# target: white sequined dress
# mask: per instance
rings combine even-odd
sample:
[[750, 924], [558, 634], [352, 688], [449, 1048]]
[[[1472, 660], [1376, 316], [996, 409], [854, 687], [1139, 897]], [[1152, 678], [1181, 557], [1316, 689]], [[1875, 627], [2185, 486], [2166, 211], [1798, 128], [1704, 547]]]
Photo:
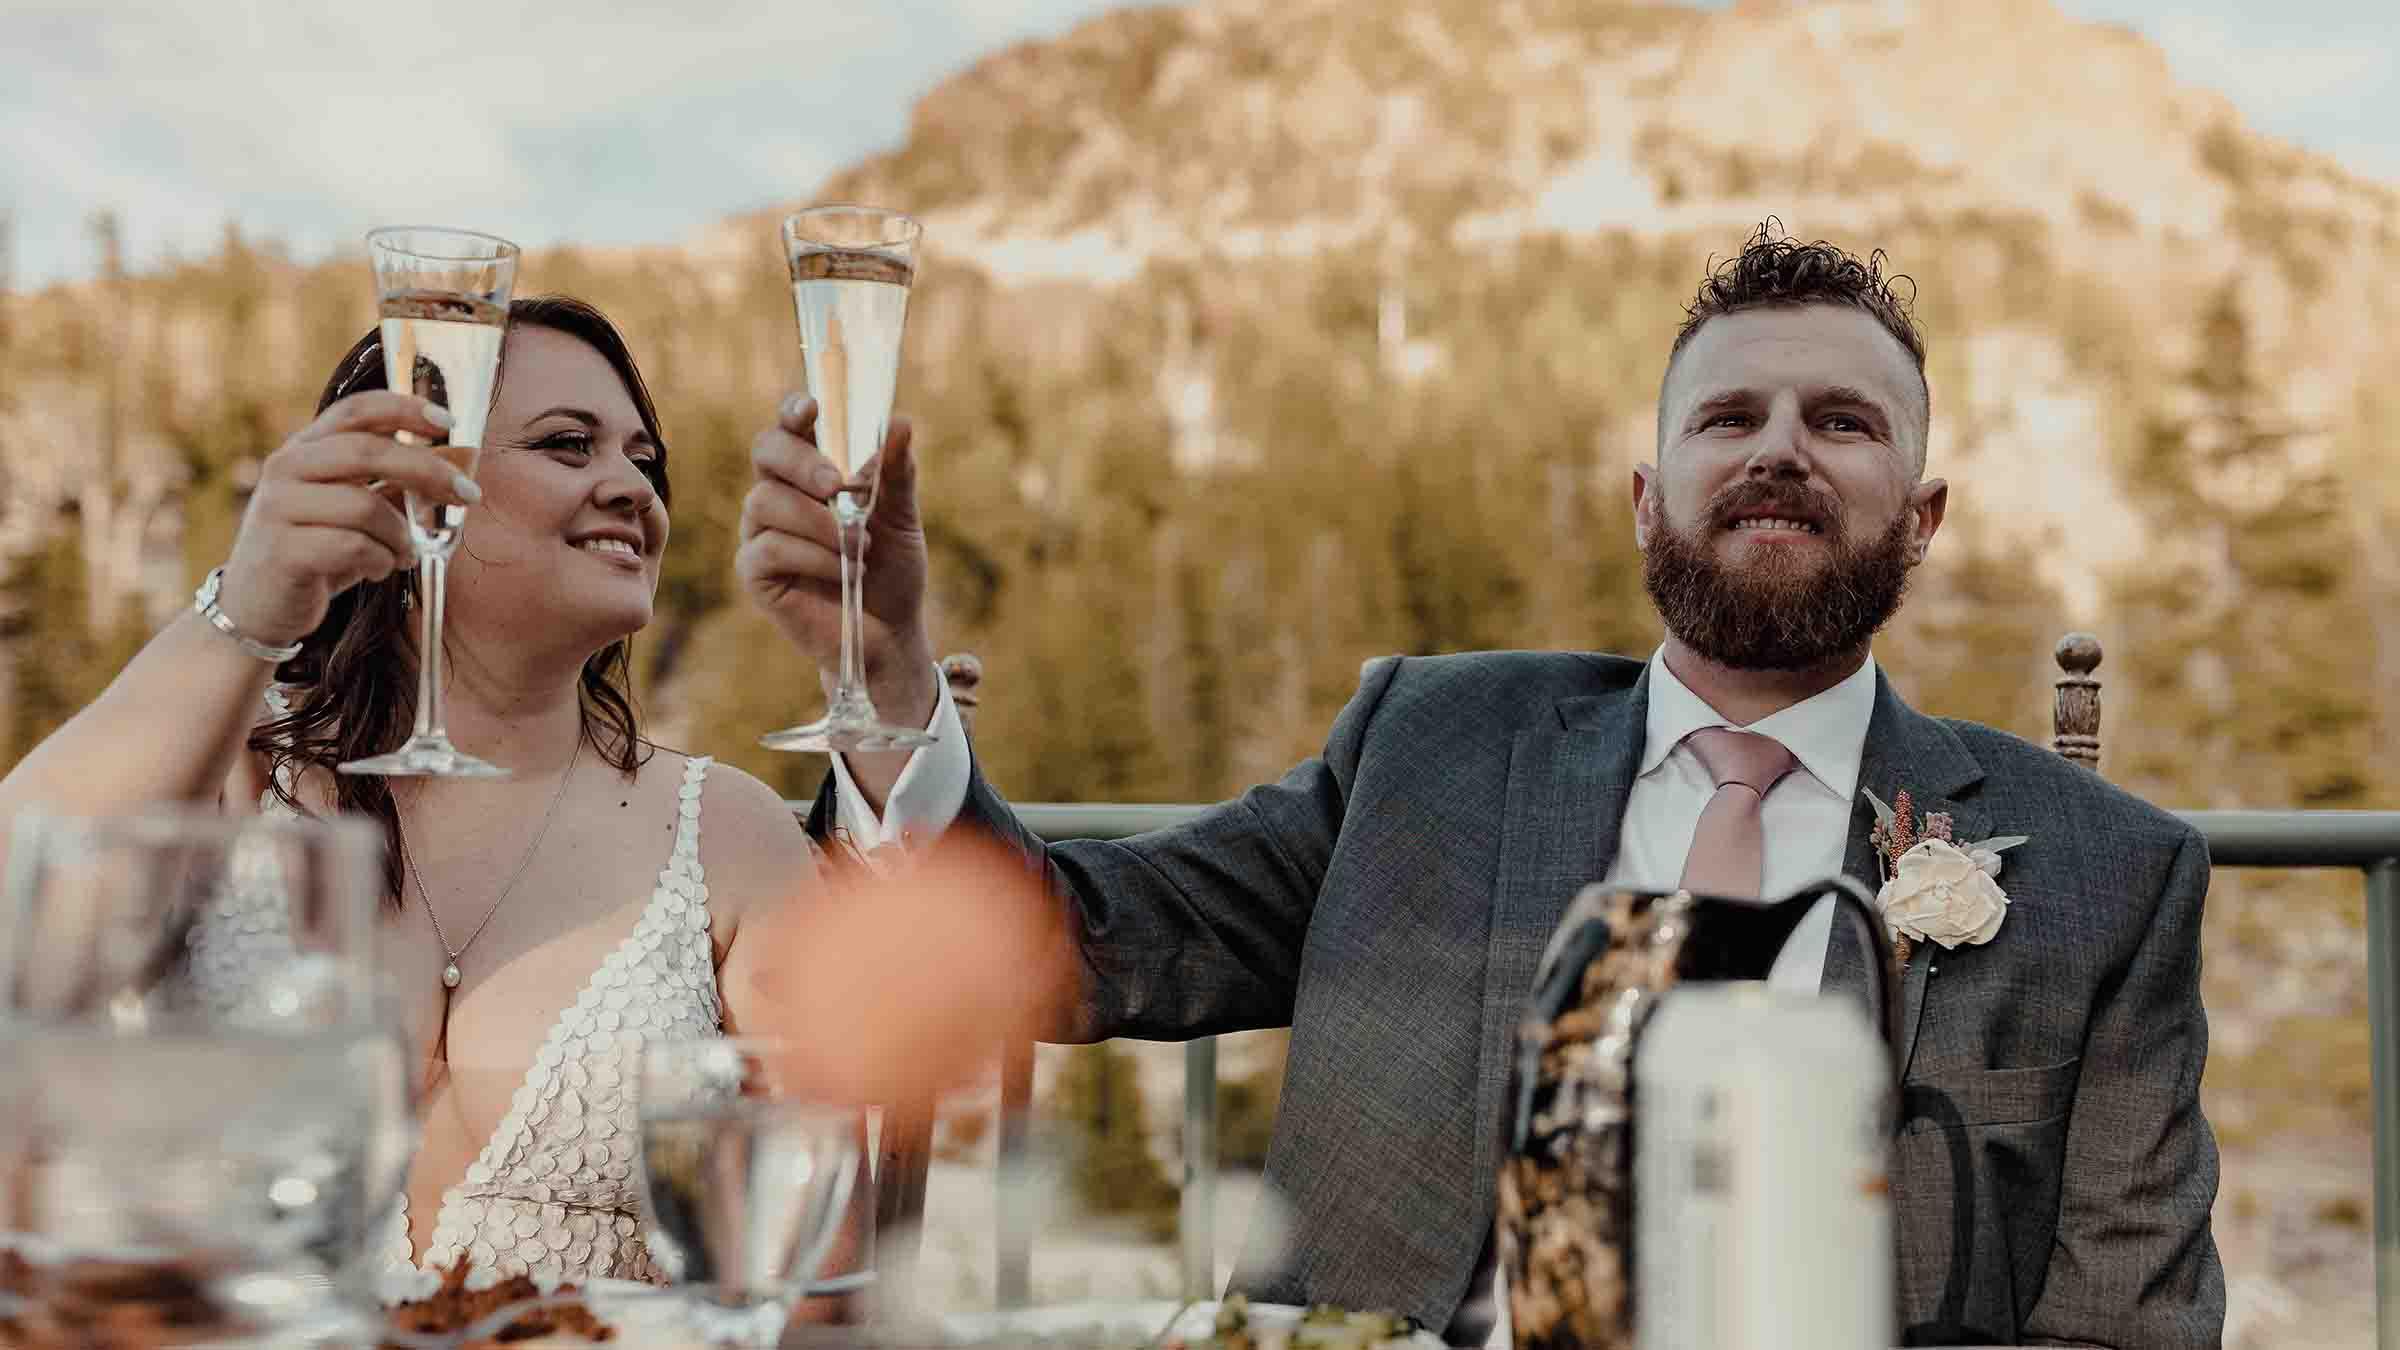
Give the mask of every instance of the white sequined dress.
[[[426, 1251], [414, 1251], [405, 1193], [383, 1225], [378, 1258], [383, 1297], [394, 1302], [424, 1297], [438, 1287], [441, 1271], [466, 1258], [471, 1290], [523, 1273], [542, 1283], [656, 1279], [643, 1235], [634, 1094], [640, 1048], [654, 1039], [691, 1039], [720, 1032], [723, 1019], [711, 944], [707, 886], [699, 856], [701, 796], [710, 758], [691, 758], [679, 787], [679, 818], [672, 850], [632, 931], [604, 960], [572, 1003], [559, 1013], [492, 1136], [464, 1176], [444, 1193]], [[191, 935], [193, 983], [232, 993], [263, 942], [288, 946], [284, 898], [271, 877], [231, 888]], [[288, 815], [289, 809], [267, 793], [261, 810]]]

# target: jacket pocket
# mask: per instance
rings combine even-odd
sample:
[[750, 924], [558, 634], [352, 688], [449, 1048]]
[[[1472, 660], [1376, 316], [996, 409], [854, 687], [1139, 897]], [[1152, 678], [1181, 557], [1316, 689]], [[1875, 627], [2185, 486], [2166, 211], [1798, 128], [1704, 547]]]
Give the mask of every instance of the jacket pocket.
[[2055, 1065], [1936, 1074], [1904, 1084], [1902, 1106], [1906, 1133], [2008, 1124], [2048, 1122], [2067, 1113], [2079, 1079], [2080, 1056]]

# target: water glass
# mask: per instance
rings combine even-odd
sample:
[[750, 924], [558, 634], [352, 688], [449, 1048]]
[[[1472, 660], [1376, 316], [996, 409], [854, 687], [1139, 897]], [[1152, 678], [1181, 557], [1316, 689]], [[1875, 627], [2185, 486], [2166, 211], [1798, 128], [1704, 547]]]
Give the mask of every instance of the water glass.
[[17, 822], [0, 897], [0, 1243], [16, 1250], [44, 1316], [149, 1308], [173, 1323], [153, 1332], [161, 1345], [357, 1325], [365, 1288], [347, 1282], [407, 1168], [415, 1142], [409, 1054], [378, 983], [376, 952], [383, 838], [370, 824], [160, 808], [101, 818], [29, 811]]
[[840, 1237], [861, 1160], [862, 1128], [858, 1110], [814, 1100], [799, 1081], [788, 1045], [745, 1037], [650, 1043], [643, 1051], [637, 1096], [642, 1173], [650, 1206], [651, 1254], [673, 1277], [700, 1333], [725, 1343], [760, 1335], [760, 1313], [780, 1328], [782, 1312], [808, 1289]]

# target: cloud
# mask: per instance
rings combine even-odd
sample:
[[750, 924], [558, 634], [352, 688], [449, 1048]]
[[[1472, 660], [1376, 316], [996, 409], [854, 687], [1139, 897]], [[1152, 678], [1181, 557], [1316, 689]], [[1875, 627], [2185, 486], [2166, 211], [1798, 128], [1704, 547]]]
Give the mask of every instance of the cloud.
[[2254, 128], [2330, 155], [2358, 173], [2390, 179], [2400, 176], [2400, 50], [2392, 41], [2392, 0], [2283, 0], [2268, 6], [2249, 0], [2187, 0], [2171, 8], [2149, 0], [2059, 0], [2066, 9], [2083, 17], [2116, 21], [2140, 31], [2164, 51], [2177, 78], [2225, 93]]
[[2304, 36], [2288, 36], [2258, 23], [2186, 12], [2159, 19], [2150, 33], [2181, 78], [2217, 89], [2256, 115], [2318, 102], [2353, 101], [2362, 88], [2392, 88], [2400, 65], [2389, 42], [2368, 40], [2369, 33], [2319, 29]]
[[2363, 176], [2379, 179], [2400, 188], [2400, 140], [2387, 136], [2380, 139], [2357, 139], [2337, 141], [2324, 146], [2326, 152], [2351, 171]]
[[2159, 21], [2155, 35], [2179, 77], [2218, 89], [2230, 97], [2253, 127], [2328, 154], [2356, 174], [2400, 181], [2400, 54], [2391, 41], [2391, 16], [2317, 13], [2301, 34], [2294, 34], [2296, 14], [2266, 21], [2254, 9], [2239, 16], [2183, 14]]
[[[836, 168], [899, 141], [915, 98], [995, 47], [1055, 33], [1114, 6], [1105, 0], [634, 0], [608, 6], [543, 0], [424, 0], [364, 10], [299, 0], [0, 0], [0, 205], [16, 213], [21, 281], [87, 275], [95, 260], [83, 223], [94, 210], [119, 210], [135, 260], [210, 247], [228, 222], [313, 252], [394, 219], [442, 220], [496, 231], [535, 246], [567, 240], [612, 244], [680, 238], [730, 212], [804, 197]], [[2389, 178], [2400, 155], [2400, 60], [2376, 30], [2385, 0], [2287, 0], [2266, 18], [2240, 0], [2194, 0], [2183, 17], [2161, 18], [2139, 0], [2063, 0], [2079, 13], [2129, 20], [2157, 35], [2183, 77], [2227, 90], [2259, 127], [2329, 150]]]
[[568, 239], [613, 243], [678, 237], [733, 210], [801, 197], [838, 167], [900, 138], [912, 99], [995, 44], [1046, 32], [1106, 7], [1100, 0], [891, 0], [867, 6], [840, 0], [645, 0], [605, 7], [518, 0], [419, 0], [385, 11], [328, 8], [299, 0], [122, 0], [106, 7], [18, 2], [0, 19], [0, 202], [17, 208], [21, 273], [33, 282], [88, 273], [94, 261], [81, 224], [96, 209], [120, 211], [135, 260], [207, 247], [228, 222], [305, 245], [349, 239], [378, 221], [432, 218], [494, 230], [534, 246]]

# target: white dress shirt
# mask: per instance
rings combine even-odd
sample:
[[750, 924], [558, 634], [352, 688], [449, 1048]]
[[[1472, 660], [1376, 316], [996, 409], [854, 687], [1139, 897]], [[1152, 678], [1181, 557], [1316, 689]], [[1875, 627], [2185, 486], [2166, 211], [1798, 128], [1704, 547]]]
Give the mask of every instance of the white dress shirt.
[[880, 817], [861, 795], [841, 754], [831, 756], [836, 781], [835, 822], [862, 851], [914, 837], [930, 840], [948, 828], [963, 806], [971, 775], [971, 761], [965, 733], [946, 679], [936, 666], [937, 706], [926, 728], [936, 742], [913, 753], [894, 784]]
[[[1772, 787], [1761, 805], [1763, 898], [1776, 899], [1842, 870], [1866, 732], [1874, 706], [1877, 668], [1871, 657], [1840, 684], [1740, 729], [1771, 737], [1793, 752], [1799, 766]], [[1683, 741], [1696, 729], [1734, 726], [1675, 677], [1660, 650], [1649, 661], [1650, 685], [1644, 751], [1621, 821], [1618, 850], [1606, 882], [1650, 890], [1675, 890], [1702, 811], [1717, 789], [1695, 751]], [[1830, 937], [1834, 901], [1820, 900], [1793, 935], [1769, 976], [1770, 986], [1787, 991], [1817, 993]]]
[[[1792, 752], [1798, 765], [1770, 788], [1761, 806], [1763, 898], [1781, 898], [1806, 884], [1840, 872], [1847, 848], [1851, 809], [1875, 698], [1876, 666], [1872, 658], [1834, 687], [1739, 729], [1772, 737]], [[1712, 777], [1685, 739], [1696, 729], [1735, 726], [1681, 682], [1665, 664], [1663, 647], [1648, 662], [1650, 686], [1643, 754], [1621, 818], [1618, 851], [1605, 880], [1610, 884], [1663, 892], [1677, 888], [1701, 813], [1716, 791]], [[1767, 977], [1771, 989], [1814, 994], [1820, 992], [1835, 903], [1829, 896], [1812, 907], [1780, 954]], [[1511, 1344], [1509, 1321], [1496, 1268], [1489, 1283], [1479, 1283], [1469, 1300], [1485, 1300], [1475, 1315], [1491, 1318], [1486, 1350]], [[1487, 1236], [1486, 1257], [1494, 1251]]]

